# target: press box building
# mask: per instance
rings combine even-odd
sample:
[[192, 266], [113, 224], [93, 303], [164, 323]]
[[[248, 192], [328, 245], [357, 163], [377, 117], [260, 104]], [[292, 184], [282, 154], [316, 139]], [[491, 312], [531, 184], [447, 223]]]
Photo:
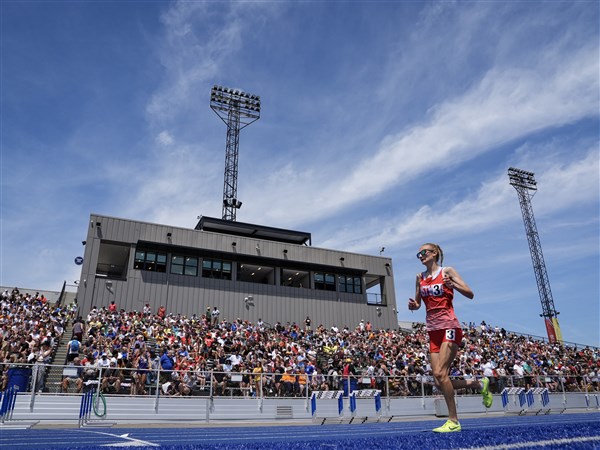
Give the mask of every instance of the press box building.
[[201, 217], [195, 229], [189, 229], [92, 214], [90, 218], [77, 296], [80, 312], [85, 315], [93, 306], [104, 307], [114, 301], [119, 309], [141, 311], [147, 302], [155, 313], [162, 304], [168, 313], [199, 316], [216, 305], [220, 311], [220, 320], [249, 320], [255, 323], [260, 319], [269, 324], [293, 322], [303, 325], [307, 316], [311, 317], [313, 328], [319, 325], [355, 328], [361, 320], [371, 322], [375, 328], [398, 328], [391, 258], [313, 247], [309, 233], [212, 218]]

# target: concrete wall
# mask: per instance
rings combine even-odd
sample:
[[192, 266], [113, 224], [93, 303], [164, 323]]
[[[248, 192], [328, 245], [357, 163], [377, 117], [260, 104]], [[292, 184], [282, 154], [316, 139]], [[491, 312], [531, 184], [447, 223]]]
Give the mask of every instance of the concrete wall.
[[[112, 396], [106, 395], [106, 416], [101, 418], [91, 413], [90, 420], [108, 423], [130, 424], [141, 423], [189, 422], [252, 421], [286, 421], [309, 420], [313, 418], [309, 399], [300, 398], [215, 398], [213, 402], [207, 397], [143, 397]], [[11, 422], [20, 421], [41, 421], [45, 423], [77, 423], [81, 404], [81, 395], [36, 394], [24, 393], [17, 396]], [[362, 418], [366, 417], [374, 421], [380, 416], [402, 418], [410, 417], [445, 416], [442, 397], [410, 397], [406, 398], [382, 398], [380, 413], [375, 408], [374, 398], [358, 398], [355, 415]], [[543, 412], [560, 413], [566, 410], [582, 410], [597, 411], [596, 400], [588, 408], [584, 393], [550, 393], [550, 402]], [[459, 415], [470, 414], [500, 414], [504, 412], [500, 396], [496, 395], [493, 406], [488, 411], [482, 406], [480, 396], [460, 396], [456, 398]], [[333, 420], [348, 420], [353, 417], [348, 399], [344, 399], [344, 408], [341, 415], [338, 414], [337, 400], [317, 400], [315, 418], [329, 418]], [[525, 413], [536, 414], [540, 408], [539, 401]]]

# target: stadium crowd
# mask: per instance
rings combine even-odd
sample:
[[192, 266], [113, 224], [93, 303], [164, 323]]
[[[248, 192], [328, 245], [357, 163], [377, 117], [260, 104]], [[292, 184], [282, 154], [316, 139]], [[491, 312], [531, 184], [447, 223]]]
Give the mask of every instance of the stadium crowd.
[[[94, 308], [84, 317], [78, 315], [76, 303], [63, 307], [48, 304], [43, 296], [23, 293], [16, 289], [2, 293], [0, 300], [0, 368], [2, 372], [2, 391], [6, 388], [8, 368], [25, 364], [67, 364], [76, 368], [75, 373], [62, 379], [61, 389], [66, 392], [73, 383], [78, 393], [97, 378], [103, 391], [119, 393], [124, 385], [129, 387], [128, 393], [142, 395], [157, 385], [163, 395], [190, 395], [208, 391], [210, 385], [214, 395], [305, 396], [308, 390], [339, 390], [350, 382], [360, 383], [361, 388], [381, 389], [384, 395], [401, 396], [432, 394], [435, 390], [427, 357], [428, 341], [423, 324], [414, 324], [412, 330], [377, 330], [368, 322], [340, 328], [319, 326], [313, 329], [309, 318], [303, 323], [267, 324], [260, 320], [255, 324], [245, 320], [215, 320], [209, 307], [205, 314], [188, 316], [167, 312], [163, 306], [153, 312], [148, 304], [140, 311], [119, 310], [114, 302], [105, 307]], [[463, 345], [451, 370], [451, 376], [467, 378], [488, 376], [492, 392], [499, 393], [506, 386], [546, 387], [551, 391], [599, 391], [600, 349], [553, 344], [482, 324], [464, 324]], [[73, 320], [73, 336], [64, 337], [67, 348], [67, 361], [53, 361], [54, 350], [62, 338], [67, 320]]]

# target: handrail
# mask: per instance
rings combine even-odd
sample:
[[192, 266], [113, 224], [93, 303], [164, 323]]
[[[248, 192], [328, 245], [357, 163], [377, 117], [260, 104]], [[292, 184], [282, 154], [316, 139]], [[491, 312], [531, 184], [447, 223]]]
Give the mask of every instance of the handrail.
[[[370, 376], [364, 373], [356, 376], [330, 376], [316, 373], [311, 375], [294, 373], [284, 379], [282, 374], [272, 372], [260, 373], [253, 373], [249, 371], [180, 370], [148, 369], [145, 385], [141, 387], [146, 393], [141, 393], [139, 370], [134, 368], [120, 368], [120, 389], [116, 391], [114, 382], [105, 381], [107, 368], [101, 367], [33, 363], [13, 364], [0, 363], [0, 373], [4, 370], [32, 368], [26, 389], [20, 390], [34, 393], [52, 390], [56, 393], [61, 393], [62, 382], [55, 382], [51, 385], [44, 378], [49, 367], [67, 368], [80, 367], [82, 374], [78, 377], [82, 383], [75, 382], [75, 391], [85, 392], [88, 386], [97, 386], [107, 393], [132, 395], [140, 397], [155, 396], [157, 403], [160, 396], [187, 396], [210, 395], [216, 397], [240, 396], [261, 398], [278, 397], [293, 397], [306, 398], [311, 391], [334, 390], [344, 390], [348, 393], [357, 390], [368, 390], [377, 389], [382, 391], [382, 397], [388, 398], [405, 397], [430, 397], [440, 395], [431, 376], [417, 374], [406, 376], [395, 375], [377, 376]], [[568, 374], [555, 375], [535, 374], [527, 374], [523, 377], [509, 376], [492, 378], [491, 389], [494, 394], [500, 394], [505, 387], [548, 388], [549, 392], [565, 393], [569, 392], [596, 393], [600, 392], [600, 377], [577, 376]], [[457, 390], [457, 395], [470, 396], [479, 394], [469, 389]], [[87, 375], [82, 373], [88, 368], [94, 373]], [[305, 384], [300, 382], [299, 377], [303, 377]], [[71, 375], [67, 373], [62, 379]]]

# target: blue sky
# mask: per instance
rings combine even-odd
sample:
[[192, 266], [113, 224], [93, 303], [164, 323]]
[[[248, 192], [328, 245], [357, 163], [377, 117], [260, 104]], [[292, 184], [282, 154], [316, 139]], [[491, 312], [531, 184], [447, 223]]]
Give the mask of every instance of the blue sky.
[[460, 321], [485, 322], [512, 330], [546, 337], [538, 292], [516, 192], [508, 183], [509, 166], [535, 172], [539, 189], [532, 202], [549, 279], [564, 338], [572, 342], [599, 345], [599, 239], [599, 5], [597, 1], [541, 2], [313, 2], [5, 1], [1, 3], [1, 285], [53, 290], [80, 277], [73, 259], [81, 254], [90, 212], [192, 228], [198, 215], [221, 217], [226, 127], [208, 106], [213, 83], [261, 95], [261, 119], [240, 133], [238, 197], [243, 203], [236, 220], [312, 232], [314, 246], [376, 254], [385, 246], [384, 255], [392, 258], [400, 320], [424, 320], [424, 311], [411, 313], [404, 308], [421, 265], [414, 256], [422, 242], [438, 242], [445, 251], [445, 264], [455, 267], [476, 292], [474, 302], [458, 296], [454, 304]]

